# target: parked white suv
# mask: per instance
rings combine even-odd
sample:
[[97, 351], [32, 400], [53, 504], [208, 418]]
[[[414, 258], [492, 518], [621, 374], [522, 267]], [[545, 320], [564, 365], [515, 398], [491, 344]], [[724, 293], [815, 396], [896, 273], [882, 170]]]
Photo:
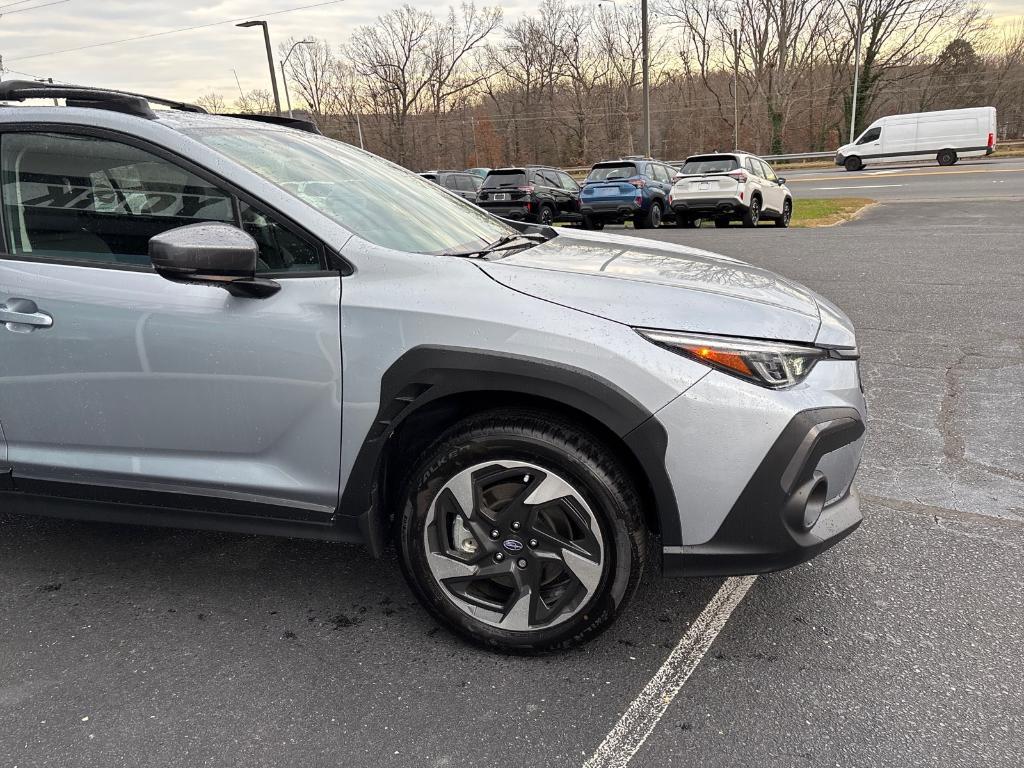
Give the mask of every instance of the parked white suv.
[[744, 226], [755, 227], [761, 219], [772, 219], [778, 227], [788, 227], [792, 216], [793, 198], [784, 178], [778, 177], [766, 162], [750, 154], [739, 152], [690, 156], [684, 163], [668, 198], [669, 205], [676, 215], [677, 226], [695, 228], [705, 219], [713, 219], [717, 227], [725, 227], [735, 220], [741, 220]]

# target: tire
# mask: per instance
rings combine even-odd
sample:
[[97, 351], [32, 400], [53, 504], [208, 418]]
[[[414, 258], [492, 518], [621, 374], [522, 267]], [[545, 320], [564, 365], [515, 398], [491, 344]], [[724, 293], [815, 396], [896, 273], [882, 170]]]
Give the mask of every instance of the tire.
[[[535, 653], [570, 647], [596, 636], [614, 620], [638, 587], [646, 559], [647, 534], [635, 485], [615, 456], [594, 434], [548, 412], [520, 409], [472, 416], [452, 426], [426, 451], [403, 485], [398, 537], [401, 568], [417, 598], [436, 619], [476, 644], [510, 653]], [[472, 505], [469, 516], [459, 512]]]
[[850, 156], [845, 159], [844, 164], [844, 168], [849, 172], [853, 172], [860, 171], [863, 167], [863, 162], [858, 156]]
[[782, 213], [774, 222], [776, 227], [785, 228], [789, 227], [792, 216], [793, 205], [791, 198], [786, 198], [784, 204]]
[[545, 204], [540, 207], [538, 214], [538, 223], [545, 226], [552, 226], [554, 219], [554, 212], [551, 206]]
[[730, 219], [722, 217], [714, 218], [714, 223], [716, 228], [726, 228], [730, 226]]
[[657, 201], [653, 201], [647, 213], [636, 214], [633, 219], [635, 229], [659, 228], [662, 222], [662, 210], [661, 203]]
[[699, 217], [684, 217], [678, 214], [676, 222], [678, 227], [691, 229], [700, 227], [703, 220]]
[[751, 198], [750, 204], [744, 212], [742, 219], [742, 223], [744, 227], [756, 227], [760, 221], [761, 213], [761, 199], [756, 196]]
[[940, 166], [950, 166], [956, 163], [958, 159], [957, 153], [953, 150], [949, 149], [945, 149], [938, 152], [937, 157], [937, 161]]

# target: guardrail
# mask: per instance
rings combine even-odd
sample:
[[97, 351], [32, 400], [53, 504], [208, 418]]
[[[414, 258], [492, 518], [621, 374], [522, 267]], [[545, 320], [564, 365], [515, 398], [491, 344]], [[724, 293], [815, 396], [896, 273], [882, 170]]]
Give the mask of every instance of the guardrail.
[[[771, 155], [757, 155], [763, 160], [774, 163], [783, 162], [796, 162], [832, 159], [837, 154], [833, 151], [797, 153]], [[1024, 139], [997, 141], [997, 156], [999, 148], [1024, 148]], [[591, 165], [578, 167], [564, 168], [562, 170], [572, 176], [585, 176], [591, 169]], [[669, 165], [678, 166], [684, 163], [685, 159], [680, 160], [668, 160], [663, 162]], [[726, 152], [730, 150], [722, 150]]]

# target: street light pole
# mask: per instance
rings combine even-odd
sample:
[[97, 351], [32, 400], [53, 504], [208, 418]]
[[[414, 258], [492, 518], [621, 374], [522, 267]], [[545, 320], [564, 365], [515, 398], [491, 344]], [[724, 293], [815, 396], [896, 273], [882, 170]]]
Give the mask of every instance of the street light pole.
[[649, 62], [649, 33], [648, 0], [641, 0], [642, 65], [643, 136], [644, 153], [646, 157], [651, 157], [650, 91]]
[[314, 40], [303, 40], [295, 42], [290, 48], [288, 52], [280, 64], [282, 76], [282, 82], [284, 89], [289, 118], [293, 118], [292, 106], [291, 106], [286, 74], [286, 65], [295, 48], [299, 45], [306, 45], [313, 44]]
[[863, 15], [861, 3], [857, 1], [857, 26], [855, 46], [855, 66], [850, 123], [850, 143], [852, 144], [855, 139], [855, 134], [859, 80], [859, 74], [861, 54], [861, 44], [863, 21]]
[[273, 65], [273, 59], [272, 48], [270, 40], [268, 25], [265, 20], [252, 20], [236, 24], [237, 27], [247, 28], [249, 27], [262, 26], [270, 74], [272, 88], [276, 111], [279, 116], [282, 112], [281, 107], [276, 79], [275, 69]]

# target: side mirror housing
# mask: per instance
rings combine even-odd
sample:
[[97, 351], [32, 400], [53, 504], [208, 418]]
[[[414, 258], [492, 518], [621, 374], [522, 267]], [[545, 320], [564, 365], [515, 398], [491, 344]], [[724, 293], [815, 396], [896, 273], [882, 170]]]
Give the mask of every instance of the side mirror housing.
[[785, 184], [787, 180], [783, 177], [777, 177], [777, 182], [780, 186]]
[[210, 222], [181, 226], [156, 235], [149, 240], [148, 249], [151, 262], [156, 272], [166, 279], [176, 282], [203, 284], [220, 287], [237, 297], [265, 298], [280, 290], [280, 285], [272, 280], [255, 277], [259, 248], [251, 236], [235, 226], [223, 223]]

